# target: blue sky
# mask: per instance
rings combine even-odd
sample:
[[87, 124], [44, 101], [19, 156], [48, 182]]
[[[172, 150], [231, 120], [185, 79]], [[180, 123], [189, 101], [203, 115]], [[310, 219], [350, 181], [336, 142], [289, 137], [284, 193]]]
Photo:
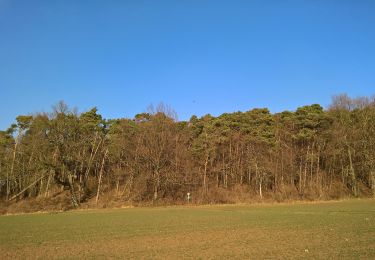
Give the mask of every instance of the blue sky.
[[51, 106], [61, 100], [84, 111], [96, 105], [104, 118], [132, 117], [137, 113], [144, 112], [149, 105], [163, 102], [175, 109], [180, 119], [185, 120], [194, 114], [201, 116], [207, 113], [218, 115], [224, 112], [244, 111], [257, 107], [268, 107], [273, 112], [293, 110], [302, 105], [317, 103], [327, 106], [334, 94], [347, 93], [352, 97], [375, 94], [375, 0], [356, 0], [321, 1], [317, 0], [291, 1], [286, 0], [232, 1], [162, 1], [22, 1], [0, 0], [0, 129], [5, 129], [12, 123], [17, 115], [51, 110]]

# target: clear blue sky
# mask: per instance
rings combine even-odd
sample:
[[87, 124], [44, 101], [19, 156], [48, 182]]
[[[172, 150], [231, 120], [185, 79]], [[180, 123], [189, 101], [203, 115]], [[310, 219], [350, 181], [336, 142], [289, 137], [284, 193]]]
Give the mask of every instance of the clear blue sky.
[[245, 111], [255, 107], [268, 107], [272, 111], [293, 110], [299, 106], [314, 103], [328, 105], [332, 95], [345, 92], [352, 96], [371, 95], [375, 93], [375, 0], [336, 0], [310, 0], [208, 1], [143, 0], [122, 1], [23, 1], [0, 0], [0, 129], [7, 129], [17, 115], [50, 110], [51, 106], [61, 99], [83, 111], [96, 106], [105, 118], [132, 117], [137, 113], [144, 112], [149, 104], [156, 104], [162, 101], [174, 108], [182, 120], [188, 119], [193, 113], [199, 116], [209, 113], [216, 115], [239, 110]]

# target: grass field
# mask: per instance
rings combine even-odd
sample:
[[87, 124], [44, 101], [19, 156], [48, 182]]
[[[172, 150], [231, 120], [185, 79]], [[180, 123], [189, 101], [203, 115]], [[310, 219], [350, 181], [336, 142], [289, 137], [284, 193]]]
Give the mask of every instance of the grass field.
[[0, 259], [18, 258], [141, 258], [176, 259], [183, 258], [204, 259], [211, 258], [282, 259], [299, 258], [342, 259], [375, 259], [375, 200], [347, 200], [349, 201], [301, 204], [237, 205], [185, 207], [141, 208], [83, 211], [5, 216], [0, 216]]

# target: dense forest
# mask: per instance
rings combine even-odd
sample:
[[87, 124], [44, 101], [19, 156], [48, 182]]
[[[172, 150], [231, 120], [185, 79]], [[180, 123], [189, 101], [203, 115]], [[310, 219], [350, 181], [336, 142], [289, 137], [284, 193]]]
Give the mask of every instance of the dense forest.
[[62, 102], [55, 105], [52, 112], [17, 116], [15, 124], [5, 131], [0, 131], [0, 200], [6, 205], [34, 198], [48, 199], [59, 194], [65, 194], [67, 202], [72, 207], [79, 207], [87, 203], [97, 204], [104, 200], [132, 203], [187, 203], [187, 193], [191, 194], [191, 203], [226, 203], [257, 200], [336, 199], [346, 197], [367, 197], [375, 195], [375, 97], [351, 98], [344, 94], [333, 97], [331, 105], [326, 109], [317, 104], [300, 107], [294, 112], [287, 111], [273, 114], [266, 108], [255, 109], [245, 112], [226, 113], [217, 117], [206, 115], [200, 118], [192, 116], [189, 121], [178, 121], [172, 109], [163, 105], [148, 109], [147, 113], [138, 114], [132, 119], [103, 119], [96, 108], [80, 114]]

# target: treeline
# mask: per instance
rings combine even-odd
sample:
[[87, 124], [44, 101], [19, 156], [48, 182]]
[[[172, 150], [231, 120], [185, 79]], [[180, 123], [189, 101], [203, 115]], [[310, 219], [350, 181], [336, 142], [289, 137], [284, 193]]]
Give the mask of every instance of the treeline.
[[366, 97], [352, 99], [346, 95], [334, 96], [329, 108], [325, 110], [318, 104], [300, 107], [296, 111], [271, 114], [267, 108], [250, 110], [246, 112], [226, 113], [216, 117], [206, 115], [200, 118], [193, 115], [189, 121], [177, 121], [174, 112], [166, 106], [160, 105], [146, 113], [138, 114], [132, 119], [103, 119], [95, 108], [80, 114], [70, 109], [62, 102], [58, 103], [50, 114], [44, 113], [31, 116], [18, 116], [15, 123], [8, 130], [0, 132], [0, 199], [6, 202], [18, 201], [31, 197], [49, 197], [59, 192], [69, 192], [74, 208], [87, 201], [99, 201], [104, 193], [109, 199], [133, 202], [166, 201], [172, 203], [185, 201], [187, 192], [192, 193], [192, 200], [198, 203], [244, 201], [254, 199], [272, 199], [280, 201], [287, 199], [325, 199], [352, 196], [373, 196], [375, 192], [375, 99]]

